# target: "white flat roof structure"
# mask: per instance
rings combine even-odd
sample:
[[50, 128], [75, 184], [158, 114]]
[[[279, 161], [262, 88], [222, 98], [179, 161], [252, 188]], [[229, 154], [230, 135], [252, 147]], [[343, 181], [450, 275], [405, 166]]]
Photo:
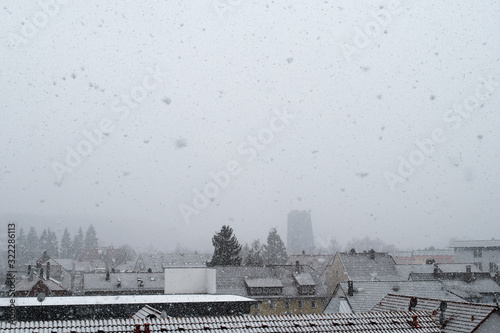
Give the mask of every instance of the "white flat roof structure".
[[[21, 297], [13, 298], [16, 306], [46, 306], [69, 305], [90, 305], [123, 304], [143, 304], [166, 303], [207, 303], [230, 302], [255, 302], [255, 300], [241, 296], [229, 295], [192, 294], [194, 295], [127, 295], [105, 296], [79, 296], [57, 297], [46, 297], [42, 304], [38, 301], [36, 297]], [[0, 298], [0, 307], [9, 307], [11, 298]]]

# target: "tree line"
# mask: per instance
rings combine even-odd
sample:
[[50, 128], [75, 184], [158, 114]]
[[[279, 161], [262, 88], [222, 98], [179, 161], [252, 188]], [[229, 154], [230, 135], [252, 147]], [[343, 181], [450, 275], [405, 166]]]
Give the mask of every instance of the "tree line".
[[219, 232], [214, 235], [212, 239], [212, 243], [214, 247], [214, 252], [211, 261], [207, 262], [207, 266], [211, 267], [216, 266], [260, 266], [285, 264], [288, 258], [285, 246], [275, 227], [269, 231], [266, 244], [261, 244], [259, 239], [253, 241], [249, 247], [247, 243], [243, 249], [233, 232], [233, 230], [230, 226], [224, 225]]
[[78, 231], [72, 238], [67, 228], [64, 231], [59, 245], [56, 233], [49, 228], [43, 230], [39, 237], [37, 230], [32, 225], [26, 235], [22, 226], [16, 238], [16, 257], [18, 262], [22, 264], [27, 263], [41, 256], [44, 251], [53, 258], [76, 259], [78, 254], [82, 250], [88, 250], [98, 248], [98, 239], [96, 231], [91, 223], [84, 234], [82, 227], [79, 227]]

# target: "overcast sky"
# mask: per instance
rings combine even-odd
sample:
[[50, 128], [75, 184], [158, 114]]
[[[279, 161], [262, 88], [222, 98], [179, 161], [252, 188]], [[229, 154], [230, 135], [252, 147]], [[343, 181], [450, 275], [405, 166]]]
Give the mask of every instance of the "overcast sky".
[[[224, 223], [232, 226], [241, 243], [266, 238], [269, 229], [276, 226], [285, 241], [287, 212], [294, 209], [311, 209], [315, 237], [320, 246], [333, 237], [343, 244], [355, 237], [375, 237], [402, 248], [448, 245], [449, 238], [480, 239], [497, 238], [500, 213], [500, 36], [498, 32], [500, 5], [498, 1], [347, 1], [241, 1], [237, 0], [169, 1], [59, 1], [44, 9], [34, 2], [24, 0], [0, 5], [0, 212], [5, 225], [10, 219], [26, 225], [38, 223], [61, 231], [66, 224], [73, 234], [77, 225], [94, 223], [102, 244], [152, 245], [171, 250], [178, 244], [200, 250], [211, 250], [211, 237]], [[198, 192], [213, 197], [207, 201]], [[212, 179], [218, 173], [219, 185]]]

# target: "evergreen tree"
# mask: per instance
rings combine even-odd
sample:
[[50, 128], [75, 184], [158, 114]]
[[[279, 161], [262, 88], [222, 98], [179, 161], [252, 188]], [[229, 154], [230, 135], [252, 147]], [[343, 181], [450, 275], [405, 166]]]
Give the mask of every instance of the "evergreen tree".
[[233, 230], [231, 227], [224, 225], [221, 229], [221, 231], [215, 235], [212, 239], [212, 243], [214, 247], [214, 253], [211, 261], [207, 263], [207, 266], [213, 267], [214, 266], [240, 266], [242, 260], [240, 256], [241, 246], [238, 241], [235, 235], [233, 235]]
[[92, 224], [88, 227], [88, 228], [85, 235], [84, 246], [85, 250], [90, 250], [98, 248], [98, 240], [95, 229], [94, 228]]
[[267, 240], [267, 245], [265, 245], [264, 262], [265, 260], [266, 265], [274, 265], [285, 264], [288, 258], [285, 245], [281, 238], [277, 232], [276, 228], [272, 228], [269, 233]]
[[33, 227], [31, 227], [26, 237], [26, 259], [28, 263], [34, 261], [40, 256], [39, 245], [39, 239], [37, 235], [36, 229]]
[[40, 254], [40, 256], [43, 251], [47, 251], [48, 245], [48, 234], [46, 229], [44, 229], [41, 234], [39, 240], [39, 251], [41, 252]]
[[263, 246], [258, 239], [253, 241], [251, 246], [246, 257], [245, 256], [244, 265], [247, 266], [264, 266], [264, 259], [262, 255], [263, 250]]
[[28, 263], [26, 250], [27, 252], [26, 246], [27, 242], [25, 233], [23, 228], [22, 227], [19, 229], [19, 233], [16, 238], [16, 250], [17, 262], [18, 266], [21, 265]]
[[58, 258], [59, 252], [58, 242], [56, 233], [48, 228], [47, 234], [48, 238], [47, 247], [47, 254], [53, 258]]
[[78, 232], [75, 236], [72, 243], [72, 257], [76, 259], [80, 252], [84, 247], [84, 237], [83, 232], [81, 227], [80, 226]]
[[61, 240], [60, 257], [66, 259], [73, 257], [71, 254], [72, 252], [71, 245], [71, 237], [66, 227], [65, 229]]

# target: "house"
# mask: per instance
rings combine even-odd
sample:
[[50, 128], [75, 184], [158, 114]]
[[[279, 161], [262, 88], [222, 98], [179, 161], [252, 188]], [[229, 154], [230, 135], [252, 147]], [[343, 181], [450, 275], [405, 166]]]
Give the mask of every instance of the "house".
[[164, 268], [175, 267], [206, 267], [206, 262], [211, 260], [211, 255], [207, 254], [190, 253], [186, 254], [174, 253], [143, 253], [138, 256], [133, 270], [137, 272], [163, 272]]
[[312, 255], [304, 253], [300, 255], [291, 255], [288, 260], [286, 264], [289, 265], [295, 265], [298, 261], [301, 266], [309, 266], [317, 273], [320, 280], [322, 284], [326, 287], [328, 296], [332, 295], [336, 285], [333, 285], [334, 282], [333, 277], [333, 264], [335, 256], [333, 255]]
[[356, 314], [328, 314], [253, 316], [227, 316], [199, 317], [118, 319], [57, 321], [56, 320], [27, 322], [16, 322], [12, 324], [6, 321], [0, 322], [0, 331], [7, 333], [13, 333], [23, 331], [38, 332], [78, 333], [83, 332], [95, 333], [102, 332], [155, 332], [189, 332], [194, 333], [223, 332], [234, 333], [278, 332], [313, 333], [325, 332], [408, 333], [440, 333], [440, 330], [429, 314], [423, 311], [409, 311], [385, 313], [379, 312]]
[[251, 314], [295, 314], [322, 313], [327, 301], [326, 289], [322, 285], [316, 272], [308, 266], [294, 265], [274, 265], [276, 266], [256, 267], [230, 266], [216, 266], [216, 293], [236, 295], [254, 299], [259, 302], [252, 306]]
[[392, 257], [386, 253], [377, 253], [374, 251], [359, 253], [352, 251], [348, 253], [343, 253], [339, 252], [335, 255], [332, 266], [332, 272], [331, 281], [327, 282], [328, 285], [332, 285], [335, 289], [338, 283], [349, 281], [403, 281], [408, 279], [404, 277], [401, 277], [396, 268], [396, 264]]
[[395, 294], [408, 295], [420, 297], [438, 297], [445, 300], [463, 301], [463, 299], [452, 293], [447, 290], [441, 281], [366, 281], [362, 282], [358, 281], [351, 281], [347, 282], [341, 282], [337, 287], [324, 313], [348, 313], [352, 312], [357, 313], [370, 311], [386, 294]]
[[409, 265], [420, 265], [437, 263], [440, 264], [450, 264], [454, 263], [454, 253], [453, 249], [440, 249], [436, 250], [426, 250], [404, 251], [394, 251], [388, 252], [393, 258], [397, 265], [402, 265], [400, 264]]
[[15, 284], [15, 297], [35, 297], [39, 294], [42, 293], [47, 296], [68, 296], [70, 293], [59, 284], [55, 281], [51, 279], [43, 279], [35, 276], [30, 279], [29, 277], [25, 277], [17, 282]]
[[440, 298], [428, 298], [389, 294], [382, 299], [372, 310], [379, 312], [408, 311], [411, 306], [412, 311], [425, 311], [431, 315], [433, 319], [440, 327], [443, 333], [452, 333], [456, 332], [465, 333], [469, 332], [486, 333], [498, 333], [500, 329], [500, 313], [498, 307], [488, 305], [459, 302], [439, 299]]
[[[500, 299], [500, 286], [491, 278], [490, 273], [480, 271], [478, 267], [472, 264], [436, 264], [432, 265], [404, 265], [396, 265], [401, 274], [408, 274], [408, 280], [413, 281], [428, 281], [437, 280], [441, 281], [447, 290], [470, 302], [484, 303], [489, 304], [496, 304]], [[402, 266], [416, 266], [410, 269]]]
[[85, 273], [83, 280], [83, 295], [89, 296], [92, 295], [160, 295], [164, 294], [165, 280], [164, 273], [136, 273], [132, 272], [124, 273], [119, 273], [108, 272], [104, 273]]
[[435, 264], [413, 265], [396, 265], [396, 269], [402, 278], [406, 277], [409, 280], [433, 280], [441, 278], [454, 278], [458, 276], [463, 276], [468, 272], [477, 277], [477, 276], [490, 277], [489, 273], [482, 272], [478, 267], [473, 264], [443, 264], [433, 263]]
[[500, 240], [493, 239], [489, 240], [458, 240], [452, 241], [450, 247], [454, 249], [455, 262], [460, 263], [474, 263], [483, 271], [489, 272], [493, 275], [497, 272], [500, 264]]
[[47, 296], [66, 296], [71, 293], [63, 287], [60, 282], [51, 277], [51, 267], [49, 262], [44, 268], [39, 263], [36, 268], [29, 267], [27, 274], [15, 283], [15, 297], [34, 297], [41, 293], [45, 294]]

